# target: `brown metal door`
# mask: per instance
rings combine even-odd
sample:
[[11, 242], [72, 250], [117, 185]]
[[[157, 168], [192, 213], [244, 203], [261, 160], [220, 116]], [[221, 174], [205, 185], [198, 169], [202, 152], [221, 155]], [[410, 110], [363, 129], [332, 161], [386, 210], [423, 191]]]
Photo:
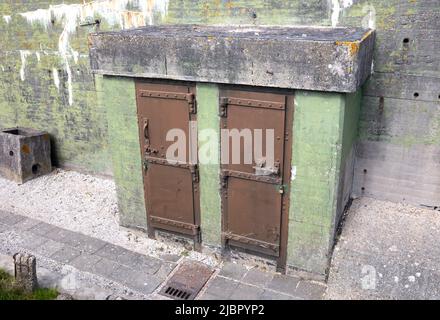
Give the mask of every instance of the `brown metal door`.
[[[285, 115], [289, 102], [293, 108], [293, 97], [282, 94], [265, 92], [230, 90], [223, 90], [220, 99], [221, 129], [227, 129], [249, 130], [252, 134], [252, 150], [245, 148], [245, 133], [240, 139], [240, 163], [233, 159], [233, 140], [229, 137], [229, 146], [225, 145], [226, 135], [222, 134], [222, 154], [223, 158], [221, 168], [222, 182], [223, 240], [225, 244], [242, 247], [254, 251], [284, 259], [285, 228], [284, 221], [288, 198], [284, 185], [290, 178], [290, 143], [289, 139], [290, 127], [290, 119]], [[269, 130], [273, 130], [274, 161], [268, 163], [266, 158], [267, 154], [266, 136]], [[256, 130], [262, 130], [262, 152], [255, 154]], [[224, 154], [225, 148], [229, 149], [229, 155]], [[253, 152], [250, 162], [249, 152]]]
[[[182, 84], [136, 82], [136, 89], [138, 112], [139, 130], [144, 169], [144, 184], [146, 205], [149, 230], [149, 234], [154, 237], [154, 229], [160, 229], [194, 236], [195, 241], [199, 243], [199, 205], [198, 182], [198, 169], [196, 163], [191, 163], [189, 150], [190, 142], [190, 121], [195, 120], [196, 106], [194, 96], [194, 87]], [[178, 162], [167, 159], [167, 148], [176, 141], [167, 141], [167, 133], [177, 129], [184, 133], [186, 148], [186, 156], [183, 160]]]

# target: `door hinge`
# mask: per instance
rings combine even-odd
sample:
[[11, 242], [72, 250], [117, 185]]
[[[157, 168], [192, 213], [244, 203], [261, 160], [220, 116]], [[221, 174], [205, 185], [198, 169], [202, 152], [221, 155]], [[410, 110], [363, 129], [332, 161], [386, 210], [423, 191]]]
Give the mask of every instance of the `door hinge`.
[[228, 181], [228, 175], [226, 174], [222, 174], [221, 179], [221, 188], [223, 189], [227, 189]]
[[197, 112], [197, 108], [195, 99], [195, 95], [193, 93], [189, 93], [186, 95], [186, 99], [188, 103], [189, 107], [189, 113], [194, 114], [198, 113]]
[[228, 102], [228, 98], [224, 97], [221, 97], [219, 103], [219, 116], [222, 117], [227, 117], [227, 110]]
[[143, 170], [146, 171], [148, 170], [148, 160], [144, 159], [142, 163]]
[[198, 166], [196, 165], [191, 165], [190, 167], [190, 171], [192, 175], [192, 178], [193, 182], [199, 182], [199, 173]]

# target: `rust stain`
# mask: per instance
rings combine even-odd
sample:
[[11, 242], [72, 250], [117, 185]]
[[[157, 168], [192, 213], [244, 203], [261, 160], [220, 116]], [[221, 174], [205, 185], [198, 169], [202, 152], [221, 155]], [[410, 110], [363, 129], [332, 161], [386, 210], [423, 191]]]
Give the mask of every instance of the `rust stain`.
[[141, 12], [129, 11], [125, 11], [121, 12], [123, 18], [124, 24], [124, 28], [134, 28], [138, 27], [145, 26], [145, 20], [143, 15]]
[[25, 145], [22, 146], [22, 152], [25, 154], [30, 154], [30, 148], [29, 146], [25, 144]]
[[336, 45], [341, 46], [345, 46], [349, 48], [349, 52], [350, 56], [354, 56], [357, 52], [358, 53], [360, 46], [360, 42], [358, 41], [353, 41], [355, 42], [349, 41], [336, 41]]

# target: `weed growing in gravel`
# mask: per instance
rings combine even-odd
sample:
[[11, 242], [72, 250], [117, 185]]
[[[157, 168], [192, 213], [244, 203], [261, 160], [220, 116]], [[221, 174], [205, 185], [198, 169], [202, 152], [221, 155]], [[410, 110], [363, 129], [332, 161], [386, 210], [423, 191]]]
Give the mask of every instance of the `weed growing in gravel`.
[[0, 269], [0, 300], [53, 300], [58, 296], [58, 292], [54, 289], [40, 288], [36, 290], [30, 294], [24, 292], [15, 286], [14, 278], [4, 270]]

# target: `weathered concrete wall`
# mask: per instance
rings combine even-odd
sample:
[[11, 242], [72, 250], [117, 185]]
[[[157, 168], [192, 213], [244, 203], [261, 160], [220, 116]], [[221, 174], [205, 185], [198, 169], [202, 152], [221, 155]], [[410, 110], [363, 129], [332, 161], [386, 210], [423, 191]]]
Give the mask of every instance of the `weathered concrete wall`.
[[143, 174], [137, 115], [137, 111], [135, 87], [135, 80], [131, 78], [109, 77], [96, 76], [98, 99], [98, 103], [107, 109], [108, 133], [108, 139], [110, 147], [111, 161], [107, 160], [112, 165], [113, 173], [117, 189], [120, 224], [124, 226], [142, 229], [146, 229], [147, 225], [147, 219], [143, 183]]
[[[221, 246], [221, 208], [220, 185], [220, 166], [217, 164], [204, 163], [199, 165], [200, 185], [200, 201], [202, 240], [205, 244]], [[198, 147], [200, 152], [200, 156], [206, 157], [206, 159], [217, 159], [220, 164], [220, 117], [218, 116], [219, 104], [219, 89], [217, 85], [213, 84], [203, 84], [199, 83], [197, 86], [197, 106], [198, 110], [197, 114], [198, 132]], [[208, 153], [217, 150], [217, 154], [212, 156]], [[210, 143], [216, 143], [215, 147]]]
[[93, 77], [89, 73], [86, 36], [89, 31], [97, 31], [97, 26], [80, 26], [81, 22], [100, 20], [100, 30], [120, 29], [150, 24], [173, 23], [229, 24], [251, 24], [360, 26], [377, 28], [377, 36], [374, 66], [375, 74], [365, 87], [361, 119], [360, 139], [357, 151], [355, 193], [437, 207], [440, 202], [439, 146], [440, 134], [439, 116], [440, 88], [440, 65], [439, 61], [440, 43], [440, 6], [438, 0], [312, 0], [274, 1], [252, 0], [207, 1], [185, 0], [111, 0], [93, 1], [85, 5], [79, 0], [2, 1], [0, 7], [0, 127], [27, 126], [48, 130], [52, 134], [55, 153], [54, 164], [76, 166], [84, 170], [111, 174], [111, 167], [108, 161], [107, 127], [105, 121], [105, 110], [98, 107]]
[[[99, 28], [105, 31], [149, 24], [174, 23], [230, 24], [254, 24], [359, 26], [376, 28], [375, 73], [365, 87], [360, 116], [360, 131], [356, 151], [343, 149], [334, 154], [328, 147], [312, 156], [307, 151], [307, 144], [294, 148], [294, 164], [298, 157], [311, 157], [311, 161], [325, 161], [338, 154], [341, 171], [349, 171], [356, 154], [354, 192], [380, 198], [411, 202], [418, 205], [436, 206], [440, 205], [440, 6], [438, 0], [294, 0], [290, 1], [236, 0], [225, 1], [167, 0], [146, 1], [124, 0], [103, 0], [80, 6], [81, 0], [23, 1], [3, 1], [0, 7], [0, 127], [9, 127], [17, 125], [47, 130], [52, 134], [56, 164], [76, 166], [84, 170], [105, 173], [112, 172], [108, 145], [121, 150], [121, 157], [113, 157], [114, 167], [127, 165], [126, 172], [114, 172], [116, 181], [122, 185], [127, 196], [120, 200], [122, 211], [137, 213], [121, 223], [140, 227], [146, 223], [139, 169], [134, 166], [140, 158], [135, 142], [134, 114], [127, 117], [127, 137], [119, 140], [110, 132], [121, 124], [111, 117], [111, 112], [121, 112], [113, 101], [126, 104], [125, 95], [115, 100], [109, 99], [114, 93], [131, 92], [130, 83], [115, 79], [107, 89], [97, 91], [89, 67], [87, 37], [88, 31], [96, 31], [97, 26], [79, 26], [89, 15], [101, 21]], [[297, 165], [296, 184], [301, 177], [310, 176], [311, 180], [303, 178], [304, 187], [300, 193], [293, 195], [290, 221], [289, 262], [298, 267], [321, 273], [328, 257], [325, 249], [331, 246], [331, 236], [334, 231], [330, 210], [341, 212], [345, 199], [335, 199], [336, 190], [342, 187], [344, 196], [349, 193], [349, 182], [334, 181], [335, 172], [313, 172], [306, 166]], [[321, 103], [330, 103], [327, 122], [332, 119], [340, 126], [348, 126], [340, 106], [349, 104], [345, 99], [335, 97], [329, 101], [318, 99], [316, 106], [321, 107]], [[309, 208], [294, 207], [301, 201], [301, 194], [316, 200], [316, 206]], [[345, 143], [332, 134], [334, 147]], [[98, 104], [97, 94], [109, 92], [101, 97], [108, 102]], [[331, 184], [332, 194], [324, 193], [325, 184]], [[201, 168], [201, 175], [214, 176], [211, 171]], [[107, 109], [111, 110], [108, 125], [106, 119]], [[206, 188], [214, 188], [214, 180]], [[129, 179], [134, 179], [131, 185], [126, 184]], [[210, 228], [217, 228], [218, 220]], [[298, 102], [301, 110], [301, 93]], [[296, 130], [298, 139], [302, 132]], [[355, 120], [355, 112], [349, 118]]]

